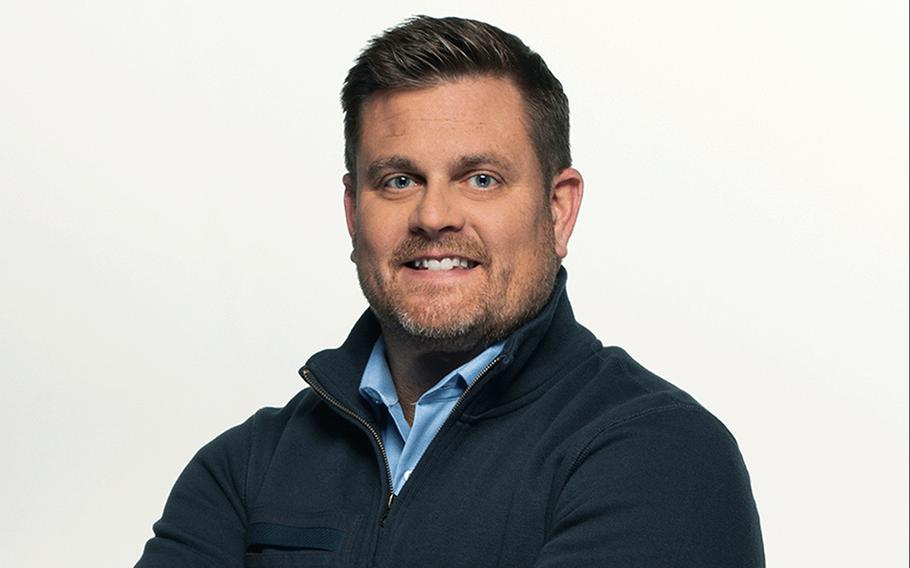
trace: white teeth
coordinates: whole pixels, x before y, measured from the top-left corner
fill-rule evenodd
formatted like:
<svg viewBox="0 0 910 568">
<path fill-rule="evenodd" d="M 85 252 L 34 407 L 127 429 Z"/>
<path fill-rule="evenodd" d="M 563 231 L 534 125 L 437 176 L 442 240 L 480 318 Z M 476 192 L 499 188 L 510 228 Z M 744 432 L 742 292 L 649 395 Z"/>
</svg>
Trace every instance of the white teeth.
<svg viewBox="0 0 910 568">
<path fill-rule="evenodd" d="M 434 259 L 420 259 L 412 261 L 409 264 L 412 268 L 438 271 L 445 270 L 451 270 L 457 268 L 470 268 L 470 262 L 466 259 L 455 257 L 448 257 L 440 260 Z"/>
</svg>

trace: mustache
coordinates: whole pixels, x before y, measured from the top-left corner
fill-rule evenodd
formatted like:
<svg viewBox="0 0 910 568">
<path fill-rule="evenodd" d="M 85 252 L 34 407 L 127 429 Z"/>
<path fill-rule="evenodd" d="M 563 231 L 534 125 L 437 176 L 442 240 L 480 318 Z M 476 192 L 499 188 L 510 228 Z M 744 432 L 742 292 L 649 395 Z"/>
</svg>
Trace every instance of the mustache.
<svg viewBox="0 0 910 568">
<path fill-rule="evenodd" d="M 418 235 L 411 235 L 397 246 L 392 256 L 392 262 L 397 265 L 403 264 L 418 257 L 428 256 L 442 252 L 449 256 L 456 256 L 473 260 L 483 264 L 488 264 L 488 254 L 486 249 L 478 240 L 465 236 L 457 236 L 453 234 L 448 234 L 440 238 L 431 240 Z"/>
</svg>

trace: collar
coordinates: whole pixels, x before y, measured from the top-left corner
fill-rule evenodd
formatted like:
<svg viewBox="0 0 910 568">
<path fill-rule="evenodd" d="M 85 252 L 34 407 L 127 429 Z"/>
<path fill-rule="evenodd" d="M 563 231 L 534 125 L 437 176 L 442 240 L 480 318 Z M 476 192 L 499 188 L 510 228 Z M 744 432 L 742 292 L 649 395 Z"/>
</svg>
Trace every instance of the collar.
<svg viewBox="0 0 910 568">
<path fill-rule="evenodd" d="M 361 396 L 377 405 L 391 407 L 398 403 L 398 396 L 394 381 L 385 356 L 384 338 L 380 337 L 374 345 L 361 378 L 358 390 Z M 435 397 L 457 397 L 477 378 L 485 367 L 499 355 L 503 348 L 505 341 L 501 341 L 491 345 L 473 358 L 446 374 L 420 397 L 421 400 L 429 400 Z"/>
<path fill-rule="evenodd" d="M 484 378 L 483 384 L 472 390 L 463 404 L 463 417 L 469 420 L 478 419 L 489 414 L 507 411 L 534 399 L 568 365 L 574 365 L 601 349 L 602 345 L 593 335 L 576 321 L 566 293 L 567 274 L 565 268 L 560 268 L 549 300 L 536 316 L 518 329 L 506 340 L 498 357 L 499 361 Z M 301 370 L 301 376 L 307 368 L 311 379 L 341 403 L 364 417 L 373 416 L 368 403 L 359 393 L 360 381 L 374 347 L 381 334 L 379 322 L 368 308 L 354 326 L 348 337 L 340 347 L 319 352 L 312 356 Z"/>
<path fill-rule="evenodd" d="M 391 407 L 398 403 L 398 395 L 384 352 L 384 342 L 381 336 L 375 343 L 362 375 L 358 390 L 361 396 L 377 405 L 383 405 Z"/>
</svg>

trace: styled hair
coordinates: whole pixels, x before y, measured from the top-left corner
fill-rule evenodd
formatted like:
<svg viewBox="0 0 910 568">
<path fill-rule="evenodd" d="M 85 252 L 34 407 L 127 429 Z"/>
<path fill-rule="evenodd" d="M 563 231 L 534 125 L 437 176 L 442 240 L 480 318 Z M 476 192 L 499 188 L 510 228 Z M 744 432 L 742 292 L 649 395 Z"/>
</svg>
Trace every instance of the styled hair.
<svg viewBox="0 0 910 568">
<path fill-rule="evenodd" d="M 571 165 L 568 100 L 559 81 L 551 72 L 542 58 L 515 36 L 484 22 L 454 17 L 436 18 L 425 16 L 416 16 L 372 38 L 347 74 L 341 94 L 341 100 L 344 113 L 345 165 L 349 173 L 356 176 L 356 157 L 361 131 L 360 123 L 363 105 L 371 95 L 380 91 L 427 87 L 462 78 L 485 75 L 511 79 L 519 89 L 525 103 L 531 139 L 536 151 L 545 187 L 557 172 Z"/>
</svg>

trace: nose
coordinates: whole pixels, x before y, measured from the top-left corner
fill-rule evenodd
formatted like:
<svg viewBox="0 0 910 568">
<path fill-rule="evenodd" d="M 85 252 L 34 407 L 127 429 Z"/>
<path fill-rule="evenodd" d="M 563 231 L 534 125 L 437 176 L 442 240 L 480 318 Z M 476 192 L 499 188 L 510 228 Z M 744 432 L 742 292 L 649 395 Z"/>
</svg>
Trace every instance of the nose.
<svg viewBox="0 0 910 568">
<path fill-rule="evenodd" d="M 427 183 L 410 216 L 409 223 L 411 232 L 422 235 L 431 240 L 435 240 L 441 237 L 443 233 L 460 231 L 464 225 L 464 215 L 456 197 L 446 183 Z"/>
</svg>

